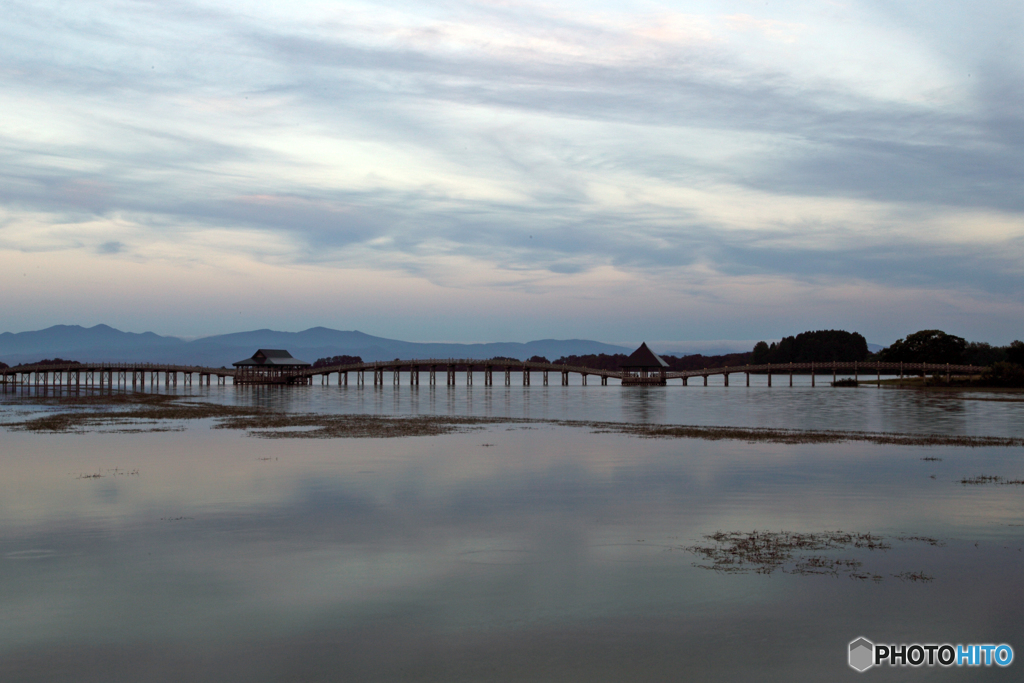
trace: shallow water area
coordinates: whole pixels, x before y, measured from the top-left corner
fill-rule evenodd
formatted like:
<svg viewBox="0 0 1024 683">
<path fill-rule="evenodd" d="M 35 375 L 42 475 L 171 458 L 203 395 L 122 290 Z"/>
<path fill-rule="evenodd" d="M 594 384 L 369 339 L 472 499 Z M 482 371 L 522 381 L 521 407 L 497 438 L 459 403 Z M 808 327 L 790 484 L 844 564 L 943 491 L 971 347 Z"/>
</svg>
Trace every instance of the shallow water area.
<svg viewBox="0 0 1024 683">
<path fill-rule="evenodd" d="M 860 635 L 879 643 L 1009 643 L 1020 656 L 1024 629 L 1024 486 L 996 482 L 965 486 L 963 478 L 995 474 L 1007 481 L 1024 479 L 1024 449 L 903 446 L 864 443 L 798 444 L 643 438 L 542 422 L 495 424 L 447 435 L 403 438 L 258 439 L 239 431 L 211 429 L 217 420 L 183 420 L 175 432 L 0 433 L 5 476 L 0 484 L 0 679 L 5 681 L 298 680 L 542 681 L 819 680 L 859 676 L 846 663 L 847 644 Z M 401 387 L 314 386 L 257 390 L 220 386 L 187 392 L 196 400 L 306 412 L 394 415 L 431 414 L 1020 436 L 1024 404 L 889 389 L 804 387 L 680 387 L 635 391 L 618 387 Z M 716 532 L 747 534 L 755 531 L 871 534 L 882 541 L 875 549 L 839 543 L 792 555 L 775 566 L 714 564 L 699 552 Z M 1022 661 L 1008 667 L 876 668 L 863 675 L 884 680 L 927 678 L 1017 680 Z M 0 408 L 37 410 L 7 393 Z"/>
</svg>

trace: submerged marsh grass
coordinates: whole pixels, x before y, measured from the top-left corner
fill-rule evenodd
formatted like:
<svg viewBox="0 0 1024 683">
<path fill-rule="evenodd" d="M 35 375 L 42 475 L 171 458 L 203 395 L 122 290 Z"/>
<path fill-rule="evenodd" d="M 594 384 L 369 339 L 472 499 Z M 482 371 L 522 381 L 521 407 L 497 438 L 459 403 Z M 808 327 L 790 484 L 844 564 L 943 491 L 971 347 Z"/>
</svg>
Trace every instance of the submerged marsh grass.
<svg viewBox="0 0 1024 683">
<path fill-rule="evenodd" d="M 271 439 L 388 438 L 439 435 L 484 428 L 489 425 L 510 424 L 522 430 L 542 425 L 588 429 L 595 433 L 616 433 L 655 439 L 731 440 L 788 444 L 826 444 L 853 442 L 908 446 L 1024 447 L 1024 438 L 906 433 L 684 425 L 577 420 L 437 415 L 404 416 L 400 417 L 360 414 L 293 413 L 256 407 L 235 406 L 196 401 L 173 395 L 134 393 L 49 397 L 24 398 L 25 403 L 50 407 L 51 413 L 25 420 L 5 422 L 3 427 L 24 431 L 60 433 L 114 427 L 116 432 L 130 433 L 181 430 L 161 423 L 205 419 L 219 420 L 213 428 L 245 430 L 252 437 Z"/>
<path fill-rule="evenodd" d="M 869 533 L 830 531 L 810 533 L 755 531 L 748 532 L 718 532 L 704 536 L 711 544 L 689 546 L 684 549 L 702 558 L 703 562 L 694 563 L 694 567 L 728 573 L 752 573 L 769 575 L 777 571 L 784 574 L 847 576 L 852 579 L 882 581 L 883 575 L 863 570 L 863 562 L 849 557 L 834 557 L 833 553 L 848 553 L 856 551 L 889 551 L 892 547 L 892 540 L 903 542 L 922 542 L 932 546 L 945 545 L 937 539 L 921 536 L 906 536 L 890 540 L 885 537 Z M 901 580 L 930 581 L 933 579 L 919 571 L 905 572 L 890 575 Z"/>
</svg>

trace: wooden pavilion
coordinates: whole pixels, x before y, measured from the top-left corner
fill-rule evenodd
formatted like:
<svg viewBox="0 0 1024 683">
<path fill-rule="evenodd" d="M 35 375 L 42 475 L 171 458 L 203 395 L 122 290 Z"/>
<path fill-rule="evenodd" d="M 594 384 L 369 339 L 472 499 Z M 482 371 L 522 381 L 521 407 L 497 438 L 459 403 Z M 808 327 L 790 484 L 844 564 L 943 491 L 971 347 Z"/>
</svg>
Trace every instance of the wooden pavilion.
<svg viewBox="0 0 1024 683">
<path fill-rule="evenodd" d="M 310 383 L 311 377 L 295 371 L 311 367 L 310 363 L 294 358 L 287 350 L 273 349 L 259 349 L 252 357 L 232 364 L 237 370 L 234 382 L 238 384 L 305 384 Z"/>
<path fill-rule="evenodd" d="M 668 363 L 659 356 L 651 351 L 644 341 L 641 346 L 628 357 L 620 366 L 622 373 L 621 385 L 626 386 L 663 386 L 667 385 L 666 373 L 669 367 Z"/>
</svg>

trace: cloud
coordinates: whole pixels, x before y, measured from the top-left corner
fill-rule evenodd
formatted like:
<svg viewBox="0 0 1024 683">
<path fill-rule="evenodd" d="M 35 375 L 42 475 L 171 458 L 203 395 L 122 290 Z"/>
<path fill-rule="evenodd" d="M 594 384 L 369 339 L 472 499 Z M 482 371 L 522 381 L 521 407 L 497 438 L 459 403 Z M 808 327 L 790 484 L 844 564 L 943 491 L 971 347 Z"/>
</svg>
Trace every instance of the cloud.
<svg viewBox="0 0 1024 683">
<path fill-rule="evenodd" d="M 844 278 L 874 292 L 929 291 L 939 301 L 954 287 L 997 298 L 1021 293 L 1024 114 L 1011 6 L 987 1 L 976 15 L 950 4 L 895 8 L 866 1 L 826 7 L 801 4 L 767 10 L 744 2 L 710 15 L 697 6 L 674 9 L 613 3 L 599 8 L 508 2 L 379 5 L 251 4 L 244 12 L 222 3 L 126 3 L 110 1 L 79 8 L 48 2 L 13 2 L 0 34 L 0 103 L 6 119 L 0 134 L 0 247 L 21 254 L 75 249 L 114 268 L 129 261 L 192 264 L 230 260 L 238 272 L 279 266 L 398 273 L 439 287 L 589 299 L 606 278 L 607 291 L 671 282 L 709 301 L 729 301 L 731 314 L 744 319 L 756 298 L 746 277 L 770 277 L 811 290 L 817 281 Z"/>
</svg>

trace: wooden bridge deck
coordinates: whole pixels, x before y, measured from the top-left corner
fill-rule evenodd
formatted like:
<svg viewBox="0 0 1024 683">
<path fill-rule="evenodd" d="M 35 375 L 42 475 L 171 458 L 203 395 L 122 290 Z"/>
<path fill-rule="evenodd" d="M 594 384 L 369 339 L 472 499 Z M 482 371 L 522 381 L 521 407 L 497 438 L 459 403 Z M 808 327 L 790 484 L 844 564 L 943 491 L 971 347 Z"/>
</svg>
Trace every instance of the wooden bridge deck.
<svg viewBox="0 0 1024 683">
<path fill-rule="evenodd" d="M 483 371 L 485 385 L 492 385 L 495 371 L 504 374 L 504 385 L 511 385 L 512 372 L 521 373 L 523 386 L 530 386 L 532 374 L 541 373 L 544 385 L 548 384 L 549 373 L 559 373 L 562 385 L 569 385 L 569 374 L 579 374 L 584 386 L 588 377 L 598 377 L 604 385 L 610 379 L 622 380 L 623 372 L 584 367 L 525 361 L 504 361 L 468 359 L 412 359 L 293 369 L 267 380 L 266 384 L 311 384 L 317 375 L 325 385 L 331 375 L 338 374 L 338 383 L 348 385 L 348 373 L 354 373 L 357 385 L 365 384 L 365 374 L 372 373 L 374 386 L 383 385 L 385 372 L 392 372 L 391 384 L 399 384 L 400 372 L 407 371 L 410 384 L 418 386 L 421 372 L 428 372 L 429 384 L 437 384 L 437 374 L 444 373 L 447 385 L 456 385 L 456 374 L 464 374 L 466 385 L 472 385 L 474 372 Z M 6 386 L 85 386 L 145 388 L 148 374 L 150 387 L 159 384 L 162 377 L 165 386 L 177 386 L 179 374 L 184 384 L 191 385 L 193 376 L 209 385 L 213 376 L 224 385 L 230 377 L 233 383 L 242 383 L 235 369 L 185 365 L 147 363 L 86 363 L 77 365 L 39 365 L 0 369 L 0 383 Z M 723 367 L 667 372 L 665 378 L 687 384 L 690 378 L 702 377 L 706 386 L 709 376 L 724 375 L 724 384 L 728 387 L 730 375 L 744 373 L 748 387 L 751 373 L 767 375 L 769 387 L 773 376 L 789 376 L 791 386 L 793 375 L 810 374 L 814 386 L 819 375 L 883 375 L 901 377 L 920 374 L 957 375 L 978 375 L 986 369 L 980 366 L 921 363 L 862 362 L 767 364 Z M 260 384 L 247 377 L 246 384 Z"/>
</svg>

